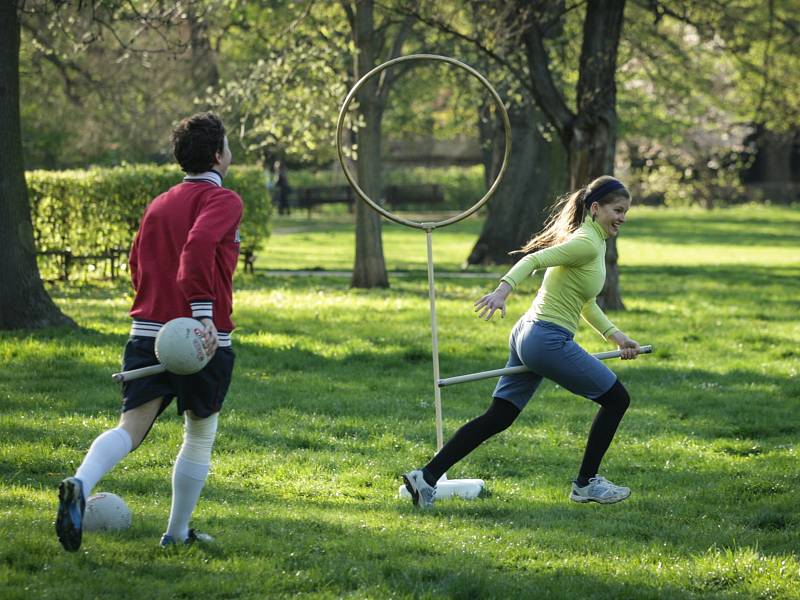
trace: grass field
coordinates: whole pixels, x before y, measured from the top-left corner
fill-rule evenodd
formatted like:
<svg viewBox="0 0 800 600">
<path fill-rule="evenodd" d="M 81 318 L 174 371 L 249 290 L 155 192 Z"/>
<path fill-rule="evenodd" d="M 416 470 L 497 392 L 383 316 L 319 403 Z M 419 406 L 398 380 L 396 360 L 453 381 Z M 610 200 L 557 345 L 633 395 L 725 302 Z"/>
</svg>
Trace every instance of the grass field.
<svg viewBox="0 0 800 600">
<path fill-rule="evenodd" d="M 57 482 L 76 468 L 94 437 L 117 421 L 118 391 L 110 380 L 126 337 L 127 286 L 51 290 L 59 305 L 79 323 L 80 330 L 0 333 L 0 598 L 16 598 L 615 598 L 800 598 L 800 472 L 797 440 L 800 433 L 800 214 L 794 209 L 744 207 L 721 211 L 635 209 L 620 239 L 621 288 L 628 310 L 610 316 L 629 335 L 658 347 L 655 355 L 612 365 L 634 400 L 602 467 L 605 475 L 634 489 L 629 501 L 610 506 L 571 504 L 566 497 L 595 408 L 588 402 L 546 383 L 514 426 L 459 463 L 448 475 L 485 478 L 488 492 L 476 501 L 447 500 L 422 515 L 397 497 L 400 473 L 425 462 L 435 446 L 424 233 L 387 225 L 384 240 L 388 268 L 401 271 L 388 290 L 350 290 L 347 277 L 268 276 L 270 269 L 350 269 L 354 237 L 346 217 L 306 220 L 304 215 L 278 221 L 268 247 L 259 255 L 256 274 L 237 276 L 237 370 L 220 425 L 212 471 L 193 524 L 218 538 L 214 545 L 164 552 L 156 546 L 170 510 L 170 469 L 181 440 L 181 423 L 170 409 L 142 446 L 98 484 L 97 490 L 121 494 L 133 510 L 133 527 L 117 534 L 87 534 L 78 554 L 63 553 L 53 532 Z M 528 282 L 511 300 L 507 319 L 484 323 L 472 316 L 471 302 L 495 283 L 497 269 L 476 278 L 453 277 L 481 226 L 476 219 L 434 233 L 442 373 L 446 376 L 503 366 L 508 329 L 531 301 L 537 282 Z M 446 435 L 487 407 L 493 380 L 443 390 Z M 577 338 L 594 352 L 608 347 L 585 328 Z"/>
</svg>

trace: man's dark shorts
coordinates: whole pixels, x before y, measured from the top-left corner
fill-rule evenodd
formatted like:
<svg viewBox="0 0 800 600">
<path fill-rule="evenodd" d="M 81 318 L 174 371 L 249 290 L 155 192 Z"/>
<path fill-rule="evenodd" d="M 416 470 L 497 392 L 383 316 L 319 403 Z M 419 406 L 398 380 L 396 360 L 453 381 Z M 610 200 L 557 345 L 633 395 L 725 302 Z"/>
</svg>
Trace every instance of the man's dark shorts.
<svg viewBox="0 0 800 600">
<path fill-rule="evenodd" d="M 235 357 L 233 350 L 229 346 L 217 349 L 209 363 L 198 373 L 184 376 L 165 373 L 125 382 L 122 387 L 122 412 L 128 411 L 159 397 L 164 397 L 159 414 L 177 397 L 179 415 L 190 409 L 198 418 L 205 418 L 220 411 L 231 381 Z M 155 338 L 141 337 L 130 337 L 125 347 L 123 359 L 123 370 L 130 370 L 159 363 L 154 352 Z"/>
</svg>

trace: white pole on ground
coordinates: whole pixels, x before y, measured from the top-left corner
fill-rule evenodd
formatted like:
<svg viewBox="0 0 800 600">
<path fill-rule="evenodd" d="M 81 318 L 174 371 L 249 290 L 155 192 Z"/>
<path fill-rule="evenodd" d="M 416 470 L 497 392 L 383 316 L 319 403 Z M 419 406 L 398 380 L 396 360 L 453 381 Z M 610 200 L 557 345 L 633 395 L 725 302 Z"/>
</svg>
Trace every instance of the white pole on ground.
<svg viewBox="0 0 800 600">
<path fill-rule="evenodd" d="M 438 327 L 436 313 L 434 268 L 432 246 L 432 232 L 435 226 L 430 224 L 423 224 L 426 233 L 427 253 L 427 268 L 432 339 L 432 351 L 436 444 L 437 453 L 441 450 L 444 444 L 440 381 Z M 456 496 L 466 499 L 472 499 L 478 496 L 484 487 L 484 481 L 480 479 L 461 479 L 449 480 L 445 472 L 437 483 L 437 497 L 441 499 Z M 400 497 L 410 497 L 409 493 L 403 484 L 398 489 Z"/>
</svg>

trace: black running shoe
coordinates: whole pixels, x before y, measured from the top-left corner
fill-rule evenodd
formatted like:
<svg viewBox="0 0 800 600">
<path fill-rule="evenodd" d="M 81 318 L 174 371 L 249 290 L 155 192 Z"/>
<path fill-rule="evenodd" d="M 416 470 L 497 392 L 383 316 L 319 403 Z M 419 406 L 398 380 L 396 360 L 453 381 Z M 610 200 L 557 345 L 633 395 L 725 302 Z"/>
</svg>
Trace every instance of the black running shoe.
<svg viewBox="0 0 800 600">
<path fill-rule="evenodd" d="M 180 544 L 186 545 L 190 545 L 196 542 L 207 544 L 208 543 L 213 543 L 214 539 L 213 537 L 207 534 L 199 532 L 193 529 L 189 529 L 187 538 L 182 542 L 176 541 L 174 537 L 166 533 L 162 535 L 159 544 L 162 548 L 166 548 Z"/>
<path fill-rule="evenodd" d="M 74 477 L 70 477 L 63 480 L 59 487 L 59 504 L 55 526 L 58 538 L 64 549 L 71 552 L 77 551 L 80 547 L 82 540 L 82 533 L 83 517 L 85 509 L 85 502 L 82 481 Z"/>
</svg>

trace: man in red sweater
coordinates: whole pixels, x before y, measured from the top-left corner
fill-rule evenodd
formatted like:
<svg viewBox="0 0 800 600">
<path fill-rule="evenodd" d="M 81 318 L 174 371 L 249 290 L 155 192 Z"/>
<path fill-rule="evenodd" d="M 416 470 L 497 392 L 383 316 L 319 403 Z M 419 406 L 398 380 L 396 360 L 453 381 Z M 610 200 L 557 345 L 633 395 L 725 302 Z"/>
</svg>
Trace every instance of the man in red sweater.
<svg viewBox="0 0 800 600">
<path fill-rule="evenodd" d="M 174 466 L 172 504 L 166 533 L 161 537 L 161 547 L 212 539 L 189 528 L 189 521 L 208 474 L 218 416 L 231 380 L 235 354 L 231 348 L 232 279 L 239 251 L 239 227 L 243 203 L 237 194 L 221 186 L 232 159 L 222 121 L 213 113 L 202 113 L 182 120 L 172 134 L 174 157 L 187 174 L 182 182 L 155 198 L 146 209 L 130 253 L 130 268 L 135 297 L 130 313 L 134 320 L 123 357 L 123 371 L 158 363 L 154 350 L 155 337 L 165 322 L 178 317 L 193 317 L 204 323 L 204 344 L 212 358 L 203 370 L 193 375 L 180 376 L 167 373 L 123 383 L 122 415 L 118 426 L 96 437 L 75 475 L 60 482 L 56 531 L 63 548 L 76 552 L 81 544 L 85 501 L 100 478 L 143 441 L 159 414 L 177 397 L 177 412 L 185 417 L 184 441 Z"/>
</svg>

